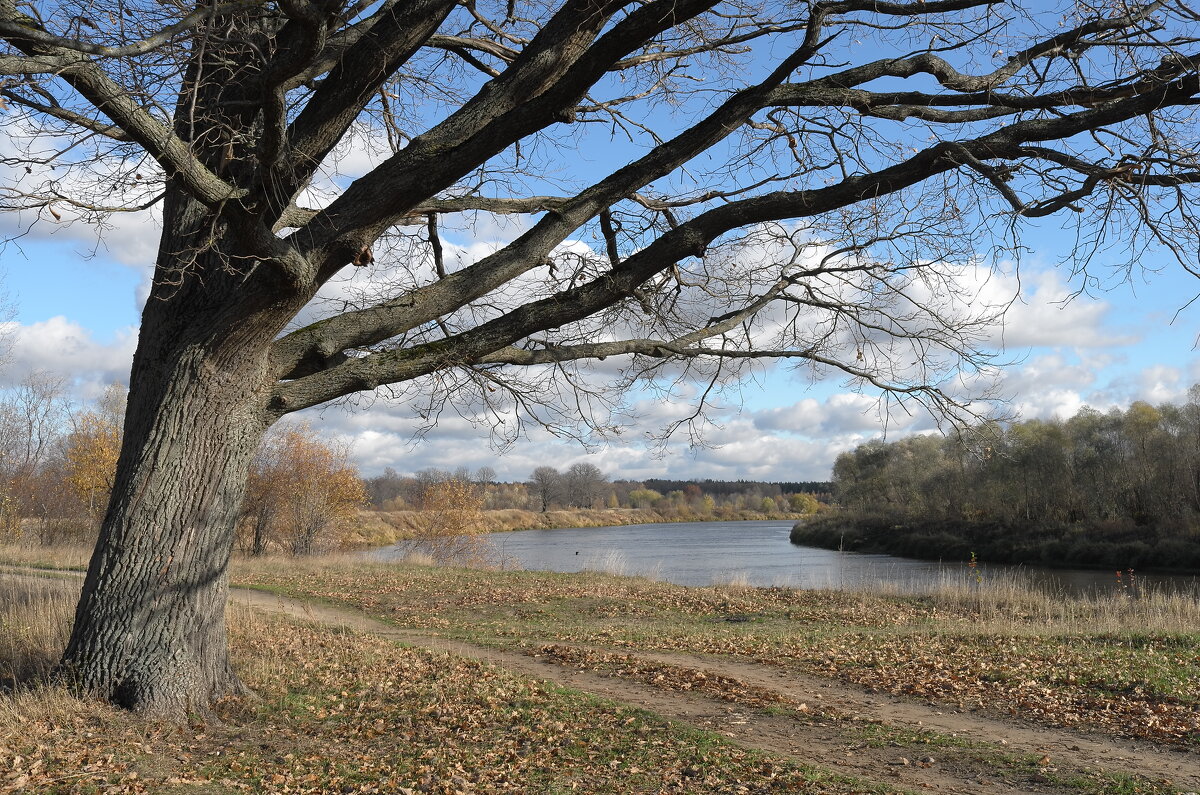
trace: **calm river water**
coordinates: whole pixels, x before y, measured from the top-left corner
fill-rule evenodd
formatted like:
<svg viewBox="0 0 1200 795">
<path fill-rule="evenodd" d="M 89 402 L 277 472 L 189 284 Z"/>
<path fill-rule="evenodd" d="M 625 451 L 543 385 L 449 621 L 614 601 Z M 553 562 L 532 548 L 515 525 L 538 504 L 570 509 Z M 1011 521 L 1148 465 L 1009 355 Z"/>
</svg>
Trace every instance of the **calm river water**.
<svg viewBox="0 0 1200 795">
<path fill-rule="evenodd" d="M 961 580 L 969 575 L 964 563 L 941 563 L 877 555 L 838 552 L 790 544 L 791 521 L 753 521 L 646 524 L 627 526 L 522 531 L 490 535 L 506 567 L 574 573 L 586 569 L 647 576 L 679 584 L 704 586 L 735 581 L 755 586 L 780 586 L 802 588 L 854 588 L 884 584 L 905 590 L 919 590 L 947 580 Z M 988 567 L 984 561 L 984 577 L 1003 571 L 1071 591 L 1112 590 L 1115 586 L 1114 571 L 1049 570 L 1032 567 Z M 1147 575 L 1142 582 L 1164 582 L 1198 591 L 1197 578 Z M 382 551 L 383 557 L 402 553 L 396 549 Z"/>
</svg>

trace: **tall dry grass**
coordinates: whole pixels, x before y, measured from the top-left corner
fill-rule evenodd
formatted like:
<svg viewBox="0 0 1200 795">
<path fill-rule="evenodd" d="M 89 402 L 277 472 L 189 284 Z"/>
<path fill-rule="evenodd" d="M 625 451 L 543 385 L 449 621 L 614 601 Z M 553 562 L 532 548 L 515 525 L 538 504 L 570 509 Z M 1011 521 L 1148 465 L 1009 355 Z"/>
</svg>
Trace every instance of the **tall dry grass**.
<svg viewBox="0 0 1200 795">
<path fill-rule="evenodd" d="M 108 715 L 112 710 L 98 704 L 81 702 L 65 689 L 49 682 L 49 675 L 67 642 L 79 586 L 71 581 L 17 575 L 0 572 L 0 737 L 39 721 L 54 723 L 75 719 L 85 714 Z"/>
<path fill-rule="evenodd" d="M 0 682 L 10 687 L 16 682 L 44 679 L 56 662 L 67 641 L 78 593 L 78 584 L 47 578 L 0 573 Z"/>
<path fill-rule="evenodd" d="M 753 588 L 748 572 L 740 570 L 731 570 L 717 574 L 714 574 L 712 580 L 713 587 L 722 587 L 734 591 L 746 591 Z"/>
<path fill-rule="evenodd" d="M 630 576 L 628 557 L 622 551 L 614 549 L 607 549 L 600 551 L 593 551 L 588 553 L 581 567 L 581 571 L 618 576 Z"/>
<path fill-rule="evenodd" d="M 72 544 L 44 545 L 40 544 L 7 543 L 0 545 L 0 564 L 56 569 L 85 569 L 91 556 L 92 546 Z"/>
<path fill-rule="evenodd" d="M 1193 589 L 1160 585 L 1139 586 L 1135 588 L 1114 587 L 1111 591 L 1081 594 L 1031 581 L 1013 572 L 988 573 L 977 577 L 963 577 L 961 573 L 947 571 L 931 585 L 920 589 L 919 598 L 948 615 L 970 615 L 970 626 L 981 634 L 1018 632 L 1028 630 L 1070 633 L 1193 633 L 1200 629 L 1200 595 Z M 912 588 L 882 584 L 865 589 L 879 596 L 913 596 Z"/>
<path fill-rule="evenodd" d="M 78 581 L 60 577 L 23 575 L 0 571 L 0 739 L 35 725 L 61 725 L 83 721 L 93 726 L 126 725 L 135 720 L 121 711 L 98 701 L 77 698 L 65 687 L 52 681 L 50 676 L 68 640 L 79 590 Z M 280 620 L 237 604 L 231 604 L 229 618 L 232 636 L 245 642 L 272 638 L 282 631 Z M 285 679 L 287 664 L 280 655 L 267 653 L 273 646 L 268 642 L 261 642 L 248 672 L 251 678 L 275 677 Z M 341 565 L 348 565 L 351 559 L 340 560 Z"/>
</svg>

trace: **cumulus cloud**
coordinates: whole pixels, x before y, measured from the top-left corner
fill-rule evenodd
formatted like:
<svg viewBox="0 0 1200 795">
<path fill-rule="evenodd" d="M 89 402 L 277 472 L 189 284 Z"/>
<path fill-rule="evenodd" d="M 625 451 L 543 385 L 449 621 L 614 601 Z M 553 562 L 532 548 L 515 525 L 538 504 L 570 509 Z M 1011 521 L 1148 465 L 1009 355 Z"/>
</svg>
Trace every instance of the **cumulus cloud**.
<svg viewBox="0 0 1200 795">
<path fill-rule="evenodd" d="M 333 409 L 306 412 L 316 428 L 331 438 L 350 446 L 353 460 L 365 475 L 379 474 L 386 466 L 407 474 L 431 467 L 444 469 L 492 467 L 502 480 L 525 480 L 537 466 L 549 465 L 564 471 L 576 462 L 589 461 L 614 479 L 640 480 L 653 477 L 730 479 L 827 480 L 834 459 L 841 452 L 869 439 L 879 428 L 857 415 L 876 410 L 873 398 L 838 393 L 827 400 L 804 399 L 795 410 L 825 417 L 820 427 L 813 426 L 811 438 L 800 438 L 786 427 L 786 414 L 775 410 L 737 413 L 732 407 L 717 407 L 700 445 L 682 431 L 662 444 L 650 437 L 649 428 L 658 429 L 690 412 L 685 404 L 649 399 L 631 402 L 640 419 L 633 429 L 593 449 L 562 440 L 540 428 L 528 427 L 526 437 L 505 450 L 488 445 L 489 428 L 455 415 L 443 418 L 423 436 L 416 435 L 423 423 L 408 405 L 379 401 L 367 411 L 349 412 Z M 909 417 L 908 429 L 915 429 L 919 423 Z"/>
<path fill-rule="evenodd" d="M 11 323 L 4 324 L 7 332 L 14 336 L 10 364 L 4 371 L 5 380 L 13 384 L 32 371 L 44 371 L 68 375 L 76 384 L 78 389 L 85 394 L 96 393 L 109 383 L 127 383 L 137 336 L 136 329 L 128 328 L 119 331 L 111 342 L 98 341 L 89 330 L 60 315 L 45 321 L 26 325 Z"/>
<path fill-rule="evenodd" d="M 1127 408 L 1130 403 L 1140 400 L 1154 405 L 1164 403 L 1178 403 L 1186 400 L 1188 389 L 1197 380 L 1186 369 L 1157 363 L 1135 370 L 1124 370 L 1120 372 L 1088 396 L 1088 405 L 1100 409 Z M 1199 377 L 1200 372 L 1194 372 Z"/>
<path fill-rule="evenodd" d="M 1013 409 L 1017 418 L 1025 420 L 1036 419 L 1067 419 L 1075 415 L 1086 403 L 1079 392 L 1060 388 L 1050 388 L 1023 395 L 1014 402 Z"/>
<path fill-rule="evenodd" d="M 1009 397 L 1033 395 L 1039 392 L 1064 391 L 1080 392 L 1093 386 L 1096 381 L 1097 366 L 1073 359 L 1060 350 L 1043 355 L 1034 357 L 1023 364 L 1011 366 L 996 373 L 1002 394 Z"/>
<path fill-rule="evenodd" d="M 750 420 L 727 427 L 717 440 L 719 447 L 693 449 L 679 467 L 682 476 L 731 480 L 743 478 L 773 480 L 828 480 L 834 459 L 839 453 L 866 440 L 871 434 L 851 434 L 816 440 L 804 440 L 784 435 L 763 433 L 755 429 Z"/>
<path fill-rule="evenodd" d="M 758 433 L 717 447 L 693 447 L 681 440 L 669 444 L 664 450 L 637 444 L 614 442 L 592 453 L 539 434 L 499 456 L 479 440 L 447 439 L 436 432 L 416 446 L 407 445 L 407 439 L 368 431 L 351 438 L 353 458 L 366 474 L 376 474 L 388 465 L 402 472 L 414 472 L 431 466 L 450 470 L 463 465 L 473 470 L 485 465 L 492 467 L 503 480 L 525 480 L 537 466 L 549 465 L 563 471 L 580 460 L 590 462 L 614 479 L 640 480 L 652 477 L 733 479 L 827 479 L 834 458 L 844 447 L 838 444 L 797 440 Z"/>
<path fill-rule="evenodd" d="M 993 332 L 993 341 L 1008 348 L 1069 346 L 1084 348 L 1101 348 L 1133 343 L 1135 337 L 1112 328 L 1109 323 L 1113 308 L 1108 302 L 1080 297 L 1076 299 L 1058 271 L 1042 271 L 1024 275 L 1019 296 L 1006 310 L 1002 324 Z M 1017 295 L 1013 276 L 994 279 L 991 289 L 996 299 Z"/>
<path fill-rule="evenodd" d="M 1141 399 L 1152 404 L 1178 401 L 1182 398 L 1189 385 L 1184 379 L 1182 371 L 1178 368 L 1159 364 L 1144 368 L 1137 374 L 1138 392 Z"/>
<path fill-rule="evenodd" d="M 757 412 L 752 416 L 755 427 L 761 431 L 782 431 L 812 437 L 835 435 L 851 432 L 865 432 L 880 429 L 881 423 L 879 400 L 868 395 L 852 393 L 840 393 L 822 401 L 812 398 L 806 398 L 791 405 Z"/>
</svg>

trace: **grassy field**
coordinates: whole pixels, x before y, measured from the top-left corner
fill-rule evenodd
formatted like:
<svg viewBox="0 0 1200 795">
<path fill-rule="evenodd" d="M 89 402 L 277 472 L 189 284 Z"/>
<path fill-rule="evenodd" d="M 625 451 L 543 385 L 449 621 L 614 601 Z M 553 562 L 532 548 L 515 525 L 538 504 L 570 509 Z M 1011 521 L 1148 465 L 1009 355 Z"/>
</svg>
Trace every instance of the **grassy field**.
<svg viewBox="0 0 1200 795">
<path fill-rule="evenodd" d="M 0 575 L 0 672 L 10 684 L 14 675 L 27 684 L 0 697 L 0 772 L 0 791 L 127 793 L 326 792 L 758 792 L 841 793 L 890 791 L 812 766 L 768 758 L 645 713 L 509 674 L 497 668 L 451 655 L 415 650 L 374 638 L 241 613 L 230 622 L 237 667 L 258 698 L 220 705 L 220 723 L 185 726 L 149 724 L 98 704 L 79 701 L 53 687 L 36 684 L 38 674 L 47 672 L 64 640 L 73 603 L 60 589 Z"/>
<path fill-rule="evenodd" d="M 1026 591 L 1003 583 L 966 584 L 923 596 L 723 587 L 693 588 L 594 573 L 571 575 L 370 563 L 346 559 L 237 561 L 232 577 L 240 584 L 372 615 L 417 637 L 438 636 L 678 695 L 725 702 L 740 721 L 837 735 L 837 757 L 815 748 L 809 756 L 758 751 L 729 739 L 733 733 L 702 729 L 459 655 L 401 645 L 390 639 L 234 608 L 231 643 L 239 671 L 258 698 L 220 705 L 220 722 L 182 726 L 148 724 L 40 683 L 64 642 L 74 600 L 60 586 L 0 575 L 0 792 L 308 792 L 879 793 L 913 791 L 889 766 L 933 758 L 964 776 L 1011 783 L 1010 792 L 1171 793 L 1191 791 L 1153 773 L 1074 768 L 1003 746 L 838 710 L 812 699 L 804 703 L 757 680 L 792 673 L 862 693 L 897 694 L 929 711 L 987 715 L 1050 731 L 1088 730 L 1093 737 L 1136 738 L 1190 761 L 1200 756 L 1200 604 L 1164 593 L 1081 600 Z M 49 557 L 0 550 L 0 561 L 73 566 L 80 561 L 65 551 Z M 871 776 L 846 766 L 841 747 L 881 760 Z"/>
<path fill-rule="evenodd" d="M 1200 603 L 1185 596 L 1161 593 L 1091 599 L 1035 592 L 1005 583 L 946 587 L 931 595 L 912 596 L 744 587 L 690 588 L 636 578 L 618 578 L 596 573 L 563 574 L 310 561 L 281 566 L 266 562 L 241 562 L 234 570 L 238 582 L 358 608 L 400 626 L 433 631 L 478 642 L 523 646 L 568 643 L 634 650 L 682 651 L 747 658 L 769 665 L 790 666 L 883 691 L 935 699 L 954 705 L 1033 714 L 1057 725 L 1076 725 L 1188 745 L 1200 743 Z"/>
</svg>

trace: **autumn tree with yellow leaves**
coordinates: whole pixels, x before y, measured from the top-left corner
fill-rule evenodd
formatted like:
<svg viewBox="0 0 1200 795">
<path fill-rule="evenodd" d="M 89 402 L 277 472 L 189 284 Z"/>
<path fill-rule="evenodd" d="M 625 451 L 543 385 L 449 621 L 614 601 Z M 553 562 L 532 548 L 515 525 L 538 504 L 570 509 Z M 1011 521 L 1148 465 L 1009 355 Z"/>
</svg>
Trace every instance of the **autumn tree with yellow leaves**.
<svg viewBox="0 0 1200 795">
<path fill-rule="evenodd" d="M 65 439 L 64 458 L 66 481 L 84 505 L 88 519 L 95 523 L 101 519 L 113 486 L 122 437 L 122 428 L 126 390 L 122 385 L 114 384 L 109 387 L 93 408 L 77 412 L 72 419 L 72 429 Z"/>
<path fill-rule="evenodd" d="M 354 468 L 348 464 L 348 451 L 322 439 L 305 423 L 288 427 L 268 435 L 260 449 L 252 468 L 242 512 L 241 533 L 242 546 L 250 555 L 261 555 L 271 547 L 302 556 L 345 546 L 353 520 L 366 500 L 366 491 Z"/>
<path fill-rule="evenodd" d="M 428 557 L 433 563 L 475 566 L 484 566 L 494 562 L 495 551 L 491 542 L 482 533 L 483 490 L 469 480 L 458 477 L 447 477 L 427 483 L 422 492 L 419 511 L 415 516 L 416 527 L 408 545 L 409 553 Z"/>
</svg>

